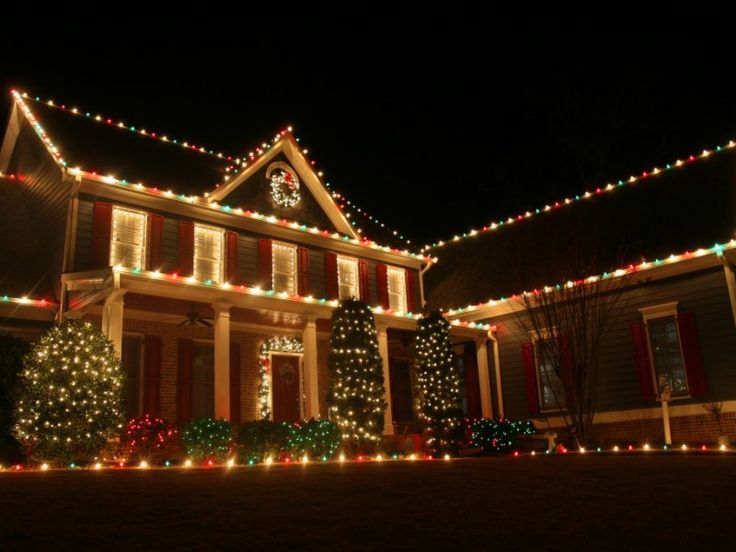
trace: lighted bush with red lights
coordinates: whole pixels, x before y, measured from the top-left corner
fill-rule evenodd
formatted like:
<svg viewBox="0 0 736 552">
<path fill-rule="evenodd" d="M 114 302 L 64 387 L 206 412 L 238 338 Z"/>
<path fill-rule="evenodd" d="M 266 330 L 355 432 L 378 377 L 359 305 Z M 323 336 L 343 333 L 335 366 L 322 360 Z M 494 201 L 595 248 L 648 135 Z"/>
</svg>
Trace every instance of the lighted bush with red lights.
<svg viewBox="0 0 736 552">
<path fill-rule="evenodd" d="M 176 453 L 178 433 L 174 425 L 164 419 L 145 415 L 128 421 L 123 439 L 123 443 L 127 454 L 131 460 L 138 460 L 155 461 L 168 459 Z"/>
<path fill-rule="evenodd" d="M 230 421 L 206 417 L 193 420 L 185 426 L 181 433 L 181 440 L 185 454 L 198 461 L 211 460 L 217 462 L 224 462 L 233 453 L 232 427 Z"/>
<path fill-rule="evenodd" d="M 482 418 L 472 422 L 472 427 L 471 443 L 476 446 L 480 446 L 485 452 L 505 452 L 511 449 L 517 436 L 522 435 L 532 435 L 536 433 L 535 425 L 529 420 L 519 420 L 515 421 L 504 419 L 498 420 Z"/>
</svg>

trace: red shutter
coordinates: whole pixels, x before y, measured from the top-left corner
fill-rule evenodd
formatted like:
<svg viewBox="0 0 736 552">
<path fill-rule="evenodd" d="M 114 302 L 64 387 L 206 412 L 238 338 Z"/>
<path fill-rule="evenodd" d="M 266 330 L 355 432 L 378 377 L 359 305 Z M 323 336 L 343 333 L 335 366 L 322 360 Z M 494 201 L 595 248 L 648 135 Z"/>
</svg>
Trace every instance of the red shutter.
<svg viewBox="0 0 736 552">
<path fill-rule="evenodd" d="M 337 266 L 337 255 L 334 253 L 325 253 L 326 273 L 326 282 L 327 298 L 331 300 L 339 298 L 339 290 Z"/>
<path fill-rule="evenodd" d="M 533 342 L 522 343 L 522 353 L 524 368 L 527 400 L 529 410 L 531 414 L 536 414 L 540 411 L 536 368 L 535 364 Z"/>
<path fill-rule="evenodd" d="M 227 231 L 225 236 L 226 240 L 226 252 L 225 275 L 225 281 L 233 284 L 237 282 L 238 254 L 238 234 L 231 231 Z"/>
<path fill-rule="evenodd" d="M 384 264 L 377 264 L 376 267 L 377 289 L 377 295 L 379 306 L 385 309 L 389 309 L 390 303 L 389 304 L 388 281 L 388 277 L 387 266 Z"/>
<path fill-rule="evenodd" d="M 162 248 L 163 218 L 161 215 L 148 213 L 148 263 L 146 268 L 153 271 L 161 269 Z"/>
<path fill-rule="evenodd" d="M 681 312 L 677 314 L 677 324 L 688 383 L 688 389 L 690 396 L 701 396 L 705 394 L 706 390 L 705 372 L 702 360 L 694 314 L 691 312 Z"/>
<path fill-rule="evenodd" d="M 93 223 L 92 250 L 92 263 L 94 268 L 102 268 L 110 266 L 110 250 L 112 215 L 112 204 L 99 202 L 95 202 L 94 206 Z"/>
<path fill-rule="evenodd" d="M 178 245 L 179 255 L 179 271 L 181 276 L 191 276 L 194 272 L 193 268 L 194 262 L 194 222 L 182 219 L 179 223 L 179 241 Z"/>
<path fill-rule="evenodd" d="M 405 269 L 405 283 L 406 299 L 407 311 L 412 313 L 416 311 L 416 303 L 414 281 L 414 275 L 411 270 Z"/>
<path fill-rule="evenodd" d="M 369 266 L 366 261 L 361 260 L 359 263 L 359 284 L 360 288 L 359 290 L 360 300 L 366 304 L 369 304 L 370 300 Z"/>
<path fill-rule="evenodd" d="M 258 274 L 259 284 L 263 290 L 268 290 L 272 288 L 272 241 L 269 239 L 259 239 L 258 246 Z"/>
<path fill-rule="evenodd" d="M 178 339 L 178 371 L 177 394 L 177 420 L 180 422 L 187 422 L 191 419 L 192 401 L 192 375 L 193 353 L 193 341 L 190 339 Z"/>
<path fill-rule="evenodd" d="M 648 341 L 646 327 L 643 322 L 633 322 L 630 327 L 635 351 L 636 368 L 643 399 L 647 401 L 655 400 L 656 396 L 649 354 Z"/>
<path fill-rule="evenodd" d="M 230 421 L 234 424 L 239 424 L 241 420 L 241 407 L 240 384 L 240 347 L 239 343 L 230 343 Z"/>
<path fill-rule="evenodd" d="M 310 294 L 309 277 L 309 249 L 299 247 L 298 250 L 298 294 L 301 296 L 306 296 Z"/>
<path fill-rule="evenodd" d="M 146 335 L 145 340 L 145 357 L 144 372 L 145 376 L 144 387 L 144 412 L 153 416 L 158 416 L 160 407 L 160 385 L 162 353 L 162 340 L 160 336 L 150 335 Z"/>
</svg>

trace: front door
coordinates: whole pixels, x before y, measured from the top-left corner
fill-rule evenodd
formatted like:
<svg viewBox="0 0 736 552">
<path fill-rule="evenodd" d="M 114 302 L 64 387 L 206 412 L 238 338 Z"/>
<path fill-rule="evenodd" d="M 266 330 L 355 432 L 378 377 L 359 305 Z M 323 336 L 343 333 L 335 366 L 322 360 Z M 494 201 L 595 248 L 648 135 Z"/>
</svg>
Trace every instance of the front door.
<svg viewBox="0 0 736 552">
<path fill-rule="evenodd" d="M 272 388 L 273 406 L 273 421 L 278 422 L 298 422 L 300 418 L 299 386 L 300 388 L 299 366 L 300 356 L 272 354 L 271 359 Z"/>
</svg>

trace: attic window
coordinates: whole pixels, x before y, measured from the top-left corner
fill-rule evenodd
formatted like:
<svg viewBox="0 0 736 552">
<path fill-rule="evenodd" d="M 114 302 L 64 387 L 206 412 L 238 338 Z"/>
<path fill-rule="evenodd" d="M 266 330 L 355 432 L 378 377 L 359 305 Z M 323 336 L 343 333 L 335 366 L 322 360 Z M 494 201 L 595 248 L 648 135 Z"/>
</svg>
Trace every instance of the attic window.
<svg viewBox="0 0 736 552">
<path fill-rule="evenodd" d="M 112 267 L 118 265 L 128 268 L 144 268 L 144 259 L 146 228 L 147 217 L 145 212 L 113 206 L 112 231 L 110 253 L 110 263 Z"/>
</svg>

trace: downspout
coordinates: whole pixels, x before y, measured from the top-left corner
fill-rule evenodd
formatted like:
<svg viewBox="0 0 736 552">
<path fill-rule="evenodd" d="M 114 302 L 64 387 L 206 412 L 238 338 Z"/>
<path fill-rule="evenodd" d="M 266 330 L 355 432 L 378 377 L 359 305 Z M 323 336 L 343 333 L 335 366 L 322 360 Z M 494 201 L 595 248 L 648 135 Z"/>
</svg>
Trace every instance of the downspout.
<svg viewBox="0 0 736 552">
<path fill-rule="evenodd" d="M 430 267 L 437 262 L 437 259 L 430 259 L 429 263 L 425 267 L 420 269 L 419 274 L 420 301 L 422 307 L 423 309 L 426 304 L 424 293 L 424 285 L 423 281 L 424 275 Z"/>
<path fill-rule="evenodd" d="M 736 279 L 733 268 L 726 257 L 722 252 L 718 252 L 718 256 L 723 266 L 730 300 L 734 321 L 735 326 L 736 324 Z"/>
<path fill-rule="evenodd" d="M 494 368 L 496 382 L 497 396 L 497 405 L 499 418 L 502 419 L 505 417 L 504 409 L 502 384 L 499 347 L 498 340 L 496 336 L 497 330 L 497 326 L 493 325 L 488 331 L 487 335 L 493 346 Z"/>
</svg>

